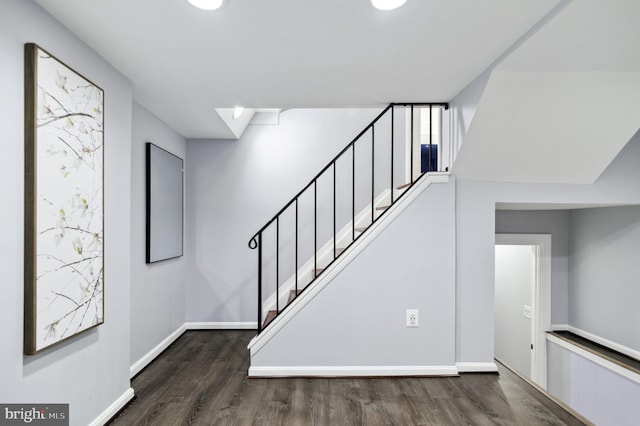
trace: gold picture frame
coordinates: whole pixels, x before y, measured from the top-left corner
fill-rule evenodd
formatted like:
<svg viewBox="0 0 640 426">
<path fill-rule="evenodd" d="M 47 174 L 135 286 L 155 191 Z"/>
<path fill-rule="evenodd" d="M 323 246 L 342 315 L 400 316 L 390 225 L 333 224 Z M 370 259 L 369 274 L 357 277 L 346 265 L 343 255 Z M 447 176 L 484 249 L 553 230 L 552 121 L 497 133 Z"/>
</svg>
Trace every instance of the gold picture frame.
<svg viewBox="0 0 640 426">
<path fill-rule="evenodd" d="M 35 44 L 29 42 L 25 47 L 25 167 L 24 353 L 31 355 L 104 323 L 104 93 L 102 89 Z"/>
</svg>

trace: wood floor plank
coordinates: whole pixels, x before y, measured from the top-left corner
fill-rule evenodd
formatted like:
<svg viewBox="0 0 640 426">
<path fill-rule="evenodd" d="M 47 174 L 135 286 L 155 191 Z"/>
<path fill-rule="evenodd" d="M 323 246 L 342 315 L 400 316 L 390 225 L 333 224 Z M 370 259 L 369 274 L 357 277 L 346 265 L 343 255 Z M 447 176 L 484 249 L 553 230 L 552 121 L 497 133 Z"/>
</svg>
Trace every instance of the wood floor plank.
<svg viewBox="0 0 640 426">
<path fill-rule="evenodd" d="M 428 394 L 425 388 L 422 384 L 422 379 L 410 378 L 394 382 L 399 386 L 399 395 L 402 403 L 412 424 L 419 425 L 427 425 L 438 424 L 437 419 L 442 419 L 443 414 L 432 398 Z"/>
<path fill-rule="evenodd" d="M 314 425 L 324 425 L 329 424 L 329 398 L 329 379 L 321 378 L 310 379 L 305 379 L 305 390 L 304 394 L 307 400 L 306 403 L 311 413 L 311 417 Z"/>
<path fill-rule="evenodd" d="M 249 365 L 247 345 L 256 332 L 236 330 L 232 331 L 188 331 L 131 381 L 137 397 L 111 424 L 116 425 L 207 425 L 235 426 L 264 425 L 495 425 L 582 425 L 580 421 L 507 369 L 500 367 L 500 374 L 468 374 L 457 377 L 429 378 L 301 378 L 249 379 L 246 375 Z"/>
</svg>

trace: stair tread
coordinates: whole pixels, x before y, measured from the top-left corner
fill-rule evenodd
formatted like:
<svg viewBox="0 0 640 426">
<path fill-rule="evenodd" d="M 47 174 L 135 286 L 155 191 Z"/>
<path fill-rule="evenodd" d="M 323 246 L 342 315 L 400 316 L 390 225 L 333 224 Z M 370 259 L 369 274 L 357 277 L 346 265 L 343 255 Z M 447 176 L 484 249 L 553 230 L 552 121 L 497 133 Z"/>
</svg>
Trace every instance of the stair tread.
<svg viewBox="0 0 640 426">
<path fill-rule="evenodd" d="M 406 183 L 395 188 L 398 190 L 401 190 L 409 187 L 410 185 L 411 187 L 412 182 L 407 182 L 409 183 Z"/>
<path fill-rule="evenodd" d="M 388 209 L 391 206 L 389 205 L 385 205 L 377 207 L 376 206 L 376 210 L 378 210 L 379 211 Z"/>
<path fill-rule="evenodd" d="M 264 321 L 263 320 L 263 324 L 262 328 L 266 327 L 272 320 L 276 318 L 277 314 L 278 313 L 274 310 L 270 310 L 267 314 Z"/>
<path fill-rule="evenodd" d="M 356 227 L 355 230 L 355 232 L 364 232 L 366 229 L 366 227 Z"/>
<path fill-rule="evenodd" d="M 301 292 L 303 290 L 290 290 L 288 301 L 287 303 L 291 303 Z"/>
</svg>

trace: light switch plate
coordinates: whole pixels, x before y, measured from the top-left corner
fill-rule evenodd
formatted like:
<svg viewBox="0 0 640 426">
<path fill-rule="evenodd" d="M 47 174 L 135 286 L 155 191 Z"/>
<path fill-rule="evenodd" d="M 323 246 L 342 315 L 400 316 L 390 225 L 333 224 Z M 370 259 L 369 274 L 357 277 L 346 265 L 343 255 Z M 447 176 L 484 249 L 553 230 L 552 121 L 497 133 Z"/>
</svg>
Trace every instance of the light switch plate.
<svg viewBox="0 0 640 426">
<path fill-rule="evenodd" d="M 524 305 L 523 306 L 523 313 L 524 317 L 530 319 L 532 318 L 531 307 L 532 306 Z"/>
</svg>

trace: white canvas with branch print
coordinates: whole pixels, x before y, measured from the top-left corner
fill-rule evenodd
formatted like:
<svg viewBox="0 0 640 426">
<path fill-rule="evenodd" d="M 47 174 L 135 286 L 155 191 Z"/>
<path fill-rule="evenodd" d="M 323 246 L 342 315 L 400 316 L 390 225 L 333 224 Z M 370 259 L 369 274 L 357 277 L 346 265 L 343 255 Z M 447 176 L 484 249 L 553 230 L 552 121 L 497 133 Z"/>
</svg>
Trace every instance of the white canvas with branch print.
<svg viewBox="0 0 640 426">
<path fill-rule="evenodd" d="M 103 135 L 103 91 L 41 49 L 36 48 L 35 151 L 35 313 L 35 352 L 97 325 L 103 323 Z"/>
</svg>

